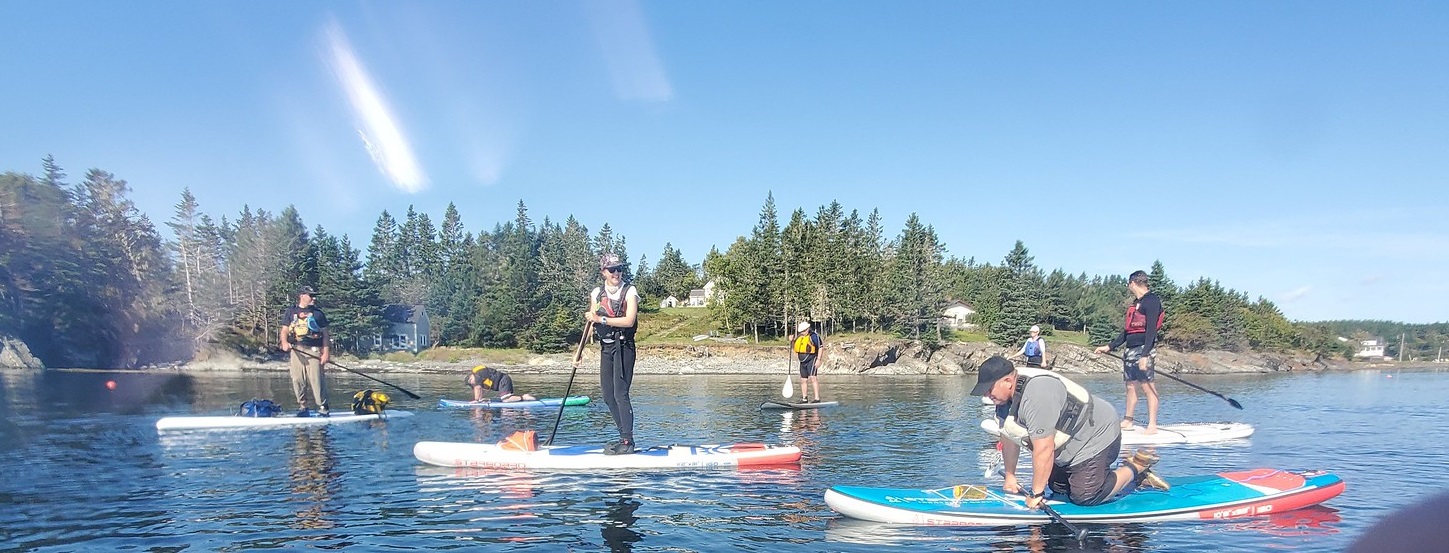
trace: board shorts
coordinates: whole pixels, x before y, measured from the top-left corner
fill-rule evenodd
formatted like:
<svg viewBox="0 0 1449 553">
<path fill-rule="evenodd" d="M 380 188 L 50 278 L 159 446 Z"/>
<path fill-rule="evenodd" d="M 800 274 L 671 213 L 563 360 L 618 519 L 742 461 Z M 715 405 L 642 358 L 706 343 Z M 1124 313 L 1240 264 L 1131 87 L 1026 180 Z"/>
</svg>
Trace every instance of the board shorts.
<svg viewBox="0 0 1449 553">
<path fill-rule="evenodd" d="M 1150 383 L 1154 381 L 1155 375 L 1155 355 L 1147 355 L 1148 362 L 1145 371 L 1138 366 L 1138 360 L 1142 358 L 1142 346 L 1125 349 L 1123 357 L 1123 370 L 1124 382 L 1137 382 Z"/>
<path fill-rule="evenodd" d="M 807 360 L 801 359 L 799 366 L 799 374 L 801 378 L 809 378 L 817 376 L 818 372 L 816 365 L 818 357 L 812 357 Z"/>
<path fill-rule="evenodd" d="M 1071 503 L 1084 506 L 1098 505 L 1110 501 L 1116 484 L 1116 475 L 1112 466 L 1121 454 L 1121 435 L 1112 444 L 1093 457 L 1076 465 L 1065 467 L 1054 465 L 1047 485 L 1055 495 L 1067 497 Z"/>
<path fill-rule="evenodd" d="M 1039 368 L 1043 366 L 1042 364 L 1043 360 L 1043 356 L 1039 355 L 1032 356 L 1026 356 L 1026 362 L 1027 366 Z"/>
</svg>

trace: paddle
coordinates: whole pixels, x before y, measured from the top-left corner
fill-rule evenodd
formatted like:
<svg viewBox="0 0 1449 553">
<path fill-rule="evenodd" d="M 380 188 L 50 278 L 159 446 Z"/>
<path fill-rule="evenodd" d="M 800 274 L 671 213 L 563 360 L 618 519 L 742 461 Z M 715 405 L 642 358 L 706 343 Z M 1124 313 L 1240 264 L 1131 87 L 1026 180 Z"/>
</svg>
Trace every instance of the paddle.
<svg viewBox="0 0 1449 553">
<path fill-rule="evenodd" d="M 327 363 L 361 376 L 396 389 L 413 399 L 421 399 L 421 396 L 394 384 L 379 379 L 362 372 L 355 370 L 329 359 Z M 305 356 L 320 360 L 318 357 L 300 348 L 294 347 L 291 351 L 297 352 Z"/>
<path fill-rule="evenodd" d="M 1231 406 L 1240 410 L 1245 408 L 1236 400 L 1214 391 L 1202 387 L 1175 376 L 1173 374 L 1163 371 L 1158 373 L 1171 379 L 1200 391 L 1202 391 L 1218 397 L 1228 402 Z M 1124 359 L 1120 356 L 1109 352 L 1107 355 L 1121 360 Z"/>
<path fill-rule="evenodd" d="M 791 359 L 793 356 L 793 349 L 791 346 L 788 340 L 786 349 L 787 353 L 787 361 L 786 365 L 787 369 L 787 373 L 781 390 L 781 394 L 784 398 L 789 399 L 793 397 L 793 388 L 792 377 L 790 370 Z"/>
<path fill-rule="evenodd" d="M 1043 497 L 1039 503 L 1040 508 L 1044 511 L 1056 522 L 1067 528 L 1073 535 L 1079 543 L 1085 542 L 1087 535 L 1087 530 L 1079 527 L 1063 518 L 1059 513 L 1046 502 Z"/>
<path fill-rule="evenodd" d="M 592 324 L 586 322 L 582 336 L 577 348 L 572 364 L 573 368 L 567 384 L 565 393 L 561 402 L 559 412 L 556 418 L 555 424 L 548 438 L 543 445 L 551 445 L 555 437 L 560 424 L 564 409 L 567 405 L 571 391 L 571 387 L 582 359 L 585 344 L 589 341 L 593 328 Z"/>
</svg>

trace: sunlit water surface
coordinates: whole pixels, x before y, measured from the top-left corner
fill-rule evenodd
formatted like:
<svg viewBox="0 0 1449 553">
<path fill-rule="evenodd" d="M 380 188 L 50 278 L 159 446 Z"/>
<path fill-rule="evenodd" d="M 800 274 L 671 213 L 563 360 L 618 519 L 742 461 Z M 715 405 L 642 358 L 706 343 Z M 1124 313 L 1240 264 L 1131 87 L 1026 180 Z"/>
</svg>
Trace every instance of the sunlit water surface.
<svg viewBox="0 0 1449 553">
<path fill-rule="evenodd" d="M 1259 429 L 1250 440 L 1216 446 L 1164 448 L 1160 472 L 1168 476 L 1260 467 L 1326 469 L 1347 480 L 1347 492 L 1321 507 L 1248 520 L 1090 526 L 1090 540 L 1078 545 L 1061 527 L 949 528 L 891 526 L 843 519 L 824 506 L 823 491 L 835 484 L 933 488 L 981 481 L 990 445 L 977 425 L 983 411 L 976 398 L 966 397 L 972 380 L 959 377 L 825 377 L 825 396 L 842 404 L 815 412 L 761 412 L 759 402 L 778 397 L 782 376 L 642 376 L 633 388 L 641 444 L 764 442 L 796 444 L 806 452 L 800 465 L 769 469 L 659 472 L 510 472 L 427 467 L 412 457 L 412 446 L 420 440 L 494 442 L 517 429 L 534 429 L 546 438 L 558 411 L 437 409 L 437 397 L 465 398 L 459 377 L 434 375 L 380 375 L 425 397 L 415 402 L 395 392 L 393 408 L 415 411 L 415 417 L 321 428 L 157 433 L 154 422 L 163 415 L 222 414 L 251 397 L 269 397 L 291 406 L 285 374 L 268 372 L 186 375 L 72 371 L 0 372 L 0 551 L 235 551 L 256 549 L 445 550 L 505 545 L 509 550 L 716 551 L 838 551 L 925 550 L 982 551 L 1318 551 L 1342 549 L 1377 519 L 1415 499 L 1448 487 L 1445 421 L 1449 419 L 1449 376 L 1431 370 L 1269 375 L 1195 376 L 1191 380 L 1242 402 L 1242 412 L 1212 396 L 1163 380 L 1164 422 L 1244 421 Z M 607 410 L 599 402 L 565 411 L 555 444 L 603 443 L 614 437 Z M 519 375 L 518 385 L 540 396 L 561 396 L 568 376 Z M 347 404 L 352 392 L 377 384 L 334 371 L 332 403 Z M 1121 380 L 1103 376 L 1078 379 L 1121 408 Z M 597 374 L 585 372 L 575 381 L 575 393 L 598 396 Z"/>
</svg>

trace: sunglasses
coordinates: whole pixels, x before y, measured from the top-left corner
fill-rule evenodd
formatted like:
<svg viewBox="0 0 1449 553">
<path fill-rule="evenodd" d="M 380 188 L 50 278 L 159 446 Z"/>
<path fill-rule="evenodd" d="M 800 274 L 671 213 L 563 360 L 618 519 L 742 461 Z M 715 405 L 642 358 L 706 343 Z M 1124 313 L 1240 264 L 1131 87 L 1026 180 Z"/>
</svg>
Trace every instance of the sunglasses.
<svg viewBox="0 0 1449 553">
<path fill-rule="evenodd" d="M 623 271 L 622 267 L 610 267 L 606 268 L 601 269 L 606 272 L 615 273 L 619 273 Z"/>
</svg>

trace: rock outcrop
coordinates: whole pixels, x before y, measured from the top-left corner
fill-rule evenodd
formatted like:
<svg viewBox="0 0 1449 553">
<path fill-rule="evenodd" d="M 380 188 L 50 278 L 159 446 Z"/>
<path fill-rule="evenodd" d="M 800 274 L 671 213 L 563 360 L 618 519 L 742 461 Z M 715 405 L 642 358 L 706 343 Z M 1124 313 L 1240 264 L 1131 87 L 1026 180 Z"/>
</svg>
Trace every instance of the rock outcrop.
<svg viewBox="0 0 1449 553">
<path fill-rule="evenodd" d="M 25 343 L 16 338 L 0 334 L 0 368 L 39 369 L 44 369 L 43 363 L 33 356 Z"/>
</svg>

